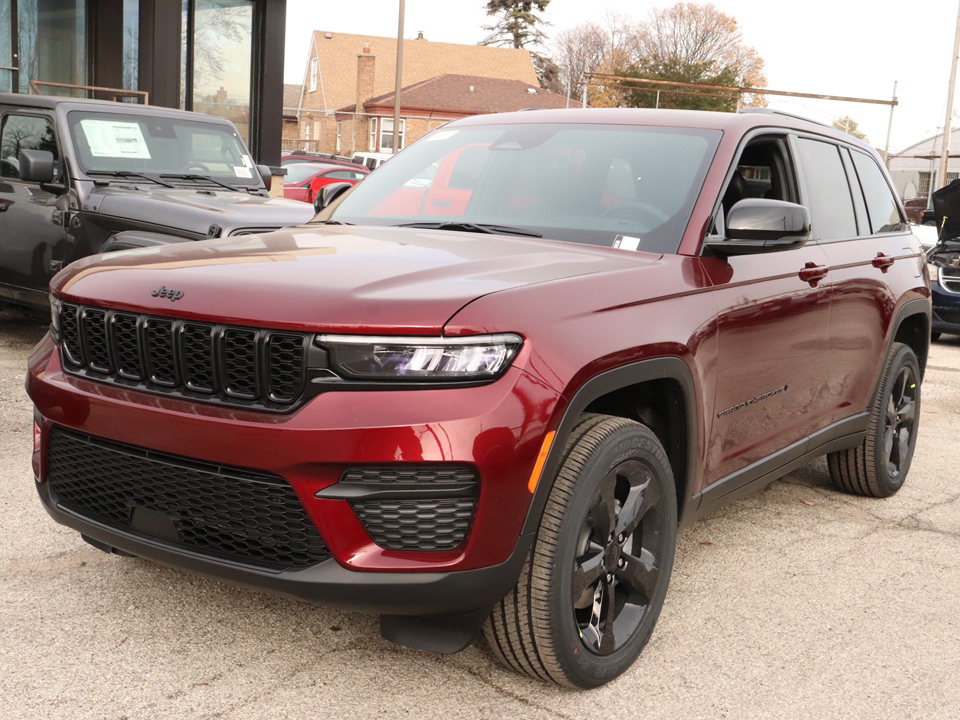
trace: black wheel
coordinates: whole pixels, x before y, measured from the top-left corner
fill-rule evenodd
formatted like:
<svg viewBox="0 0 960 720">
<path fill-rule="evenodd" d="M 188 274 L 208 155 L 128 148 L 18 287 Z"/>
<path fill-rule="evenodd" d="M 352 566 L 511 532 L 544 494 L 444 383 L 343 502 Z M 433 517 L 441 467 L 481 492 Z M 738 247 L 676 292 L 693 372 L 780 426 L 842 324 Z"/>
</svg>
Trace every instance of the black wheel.
<svg viewBox="0 0 960 720">
<path fill-rule="evenodd" d="M 935 341 L 939 339 L 942 333 L 938 332 L 931 332 L 931 341 Z"/>
<path fill-rule="evenodd" d="M 630 420 L 601 415 L 585 415 L 573 430 L 564 450 L 564 458 L 546 506 L 538 535 L 515 589 L 496 606 L 484 629 L 489 646 L 503 663 L 527 675 L 570 687 L 594 688 L 611 680 L 629 668 L 649 640 L 665 598 L 674 559 L 677 523 L 676 489 L 667 456 L 657 438 L 647 427 Z"/>
<path fill-rule="evenodd" d="M 912 348 L 895 342 L 889 354 L 872 408 L 869 426 L 866 437 L 860 446 L 828 454 L 828 466 L 832 478 L 839 487 L 851 493 L 874 497 L 888 497 L 896 493 L 903 484 L 910 466 L 916 442 L 920 407 L 920 375 L 918 362 Z"/>
</svg>

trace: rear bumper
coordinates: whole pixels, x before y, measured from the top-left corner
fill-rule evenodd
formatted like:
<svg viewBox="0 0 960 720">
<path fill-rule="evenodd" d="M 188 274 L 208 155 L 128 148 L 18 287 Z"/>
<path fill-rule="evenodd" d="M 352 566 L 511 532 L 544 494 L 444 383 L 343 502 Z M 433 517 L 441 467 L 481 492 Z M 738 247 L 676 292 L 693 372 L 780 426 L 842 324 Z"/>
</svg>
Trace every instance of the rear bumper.
<svg viewBox="0 0 960 720">
<path fill-rule="evenodd" d="M 126 532 L 84 518 L 59 506 L 47 483 L 37 483 L 38 494 L 46 510 L 55 521 L 77 531 L 101 545 L 207 577 L 252 589 L 341 609 L 387 615 L 452 615 L 466 613 L 493 605 L 513 588 L 534 536 L 521 536 L 514 551 L 506 561 L 496 566 L 458 572 L 359 572 L 346 569 L 332 559 L 302 570 L 272 572 L 244 565 L 222 561 L 157 542 L 145 536 Z"/>
</svg>

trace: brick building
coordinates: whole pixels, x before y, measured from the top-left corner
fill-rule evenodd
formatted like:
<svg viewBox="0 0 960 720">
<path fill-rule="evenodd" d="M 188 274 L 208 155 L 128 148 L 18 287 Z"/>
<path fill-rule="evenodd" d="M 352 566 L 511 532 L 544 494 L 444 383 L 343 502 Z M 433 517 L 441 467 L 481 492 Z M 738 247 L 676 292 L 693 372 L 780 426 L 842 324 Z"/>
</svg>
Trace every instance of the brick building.
<svg viewBox="0 0 960 720">
<path fill-rule="evenodd" d="M 285 138 L 285 149 L 295 148 L 350 155 L 354 152 L 393 148 L 392 105 L 395 86 L 397 40 L 393 38 L 315 31 L 312 38 L 298 111 L 299 139 L 295 142 Z M 402 113 L 400 133 L 400 148 L 418 138 L 430 129 L 457 117 L 498 110 L 474 104 L 468 109 L 452 107 L 416 107 L 410 102 L 412 115 L 408 117 L 406 93 L 416 91 L 421 84 L 443 75 L 471 76 L 475 89 L 485 80 L 493 79 L 514 81 L 541 94 L 530 52 L 519 49 L 431 42 L 421 37 L 403 41 Z M 390 112 L 383 112 L 385 98 L 389 98 Z M 535 106 L 531 101 L 519 107 Z M 411 127 L 405 131 L 408 119 Z"/>
</svg>

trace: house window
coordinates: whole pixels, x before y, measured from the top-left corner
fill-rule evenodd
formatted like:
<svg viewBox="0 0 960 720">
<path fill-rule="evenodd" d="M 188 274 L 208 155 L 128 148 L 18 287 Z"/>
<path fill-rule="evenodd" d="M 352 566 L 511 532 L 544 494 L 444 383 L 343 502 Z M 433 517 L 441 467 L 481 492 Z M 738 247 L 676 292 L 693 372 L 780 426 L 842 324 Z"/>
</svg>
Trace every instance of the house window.
<svg viewBox="0 0 960 720">
<path fill-rule="evenodd" d="M 303 139 L 310 141 L 311 137 L 311 123 L 307 122 L 304 126 L 304 132 Z"/>
<path fill-rule="evenodd" d="M 378 118 L 371 118 L 369 121 L 368 151 L 375 152 L 379 151 L 379 147 L 377 143 Z"/>
<path fill-rule="evenodd" d="M 317 91 L 319 70 L 318 59 L 317 57 L 313 57 L 310 62 L 310 74 L 309 91 L 313 92 Z"/>
<path fill-rule="evenodd" d="M 342 122 L 337 122 L 336 147 L 335 152 L 340 154 L 341 150 L 342 130 Z"/>
<path fill-rule="evenodd" d="M 919 172 L 919 178 L 917 195 L 921 197 L 929 197 L 931 193 L 931 178 L 936 179 L 936 173 L 926 172 Z M 947 180 L 947 184 L 960 177 L 960 173 L 952 172 L 948 172 L 946 176 Z"/>
<path fill-rule="evenodd" d="M 380 149 L 385 152 L 392 151 L 394 147 L 393 141 L 394 133 L 394 122 L 393 118 L 382 118 L 380 124 L 381 128 L 380 137 Z M 405 123 L 405 119 L 400 119 L 398 150 L 404 148 Z"/>
<path fill-rule="evenodd" d="M 320 140 L 322 135 L 321 130 L 321 122 L 314 122 L 314 137 L 316 140 Z"/>
</svg>

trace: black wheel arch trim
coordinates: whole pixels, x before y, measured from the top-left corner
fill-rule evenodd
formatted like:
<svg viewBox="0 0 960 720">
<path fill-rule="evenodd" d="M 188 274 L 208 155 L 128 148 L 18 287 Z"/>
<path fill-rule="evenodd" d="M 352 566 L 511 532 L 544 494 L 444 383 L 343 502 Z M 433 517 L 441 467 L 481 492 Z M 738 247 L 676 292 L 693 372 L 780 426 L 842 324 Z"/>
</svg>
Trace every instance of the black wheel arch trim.
<svg viewBox="0 0 960 720">
<path fill-rule="evenodd" d="M 895 315 L 891 331 L 887 340 L 883 359 L 888 357 L 895 342 L 898 342 L 897 338 L 899 330 L 906 319 L 914 316 L 921 315 L 925 317 L 927 329 L 927 341 L 923 354 L 917 354 L 920 371 L 921 381 L 924 374 L 929 352 L 929 337 L 933 324 L 933 313 L 931 299 L 927 298 L 910 300 L 901 305 Z M 882 379 L 882 371 L 878 376 L 871 399 L 876 396 Z"/>
<path fill-rule="evenodd" d="M 681 479 L 675 477 L 675 482 L 684 489 L 683 497 L 678 497 L 678 510 L 683 525 L 687 512 L 694 509 L 690 501 L 690 493 L 697 466 L 697 449 L 699 445 L 699 416 L 696 387 L 691 369 L 680 357 L 670 356 L 644 360 L 603 372 L 589 379 L 578 388 L 563 411 L 563 416 L 557 428 L 555 437 L 532 499 L 521 535 L 528 535 L 536 532 L 555 478 L 563 459 L 564 449 L 571 431 L 577 420 L 591 402 L 614 391 L 633 385 L 656 380 L 672 380 L 678 383 L 683 397 L 687 436 L 685 476 Z"/>
</svg>

